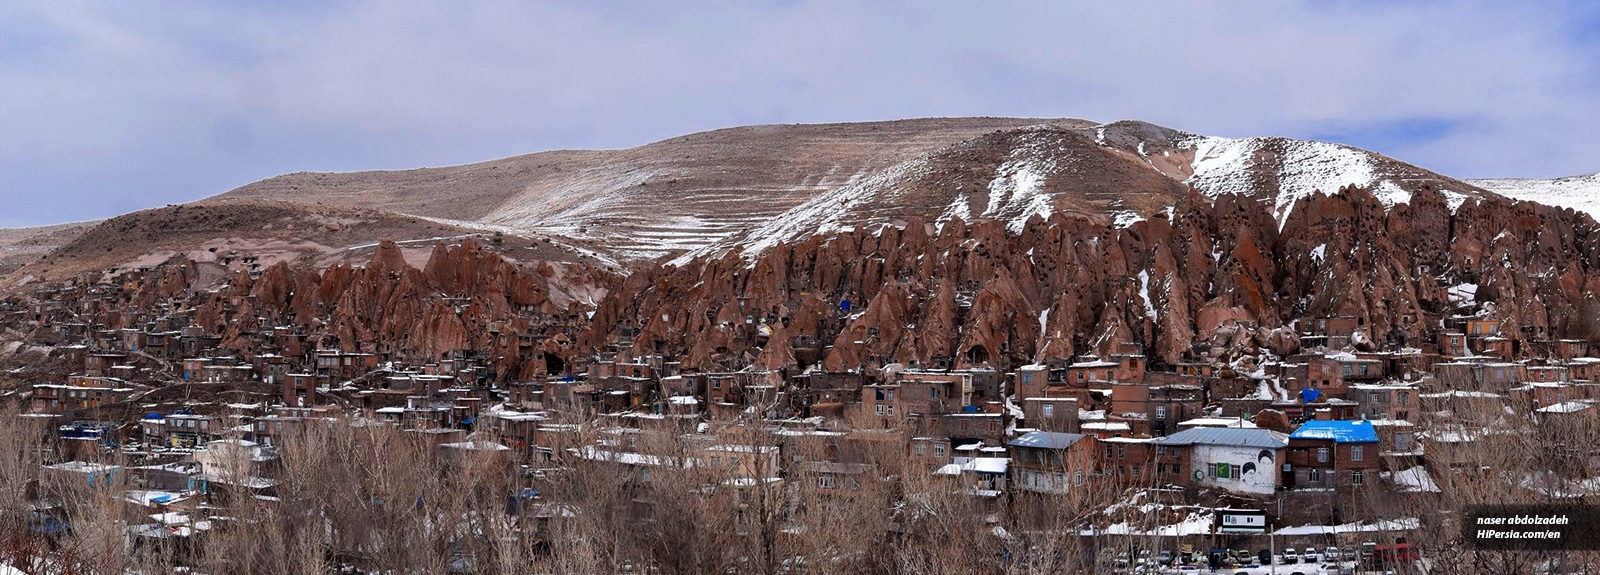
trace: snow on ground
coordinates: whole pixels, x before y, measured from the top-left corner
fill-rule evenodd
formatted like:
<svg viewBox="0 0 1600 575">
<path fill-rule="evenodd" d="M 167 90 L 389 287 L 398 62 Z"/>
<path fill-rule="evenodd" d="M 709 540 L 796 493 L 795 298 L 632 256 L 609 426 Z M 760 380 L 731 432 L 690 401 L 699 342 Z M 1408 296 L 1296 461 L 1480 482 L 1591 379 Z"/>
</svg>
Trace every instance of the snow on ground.
<svg viewBox="0 0 1600 575">
<path fill-rule="evenodd" d="M 1600 219 L 1600 173 L 1547 180 L 1533 179 L 1487 179 L 1465 180 L 1469 183 L 1516 200 L 1526 200 L 1550 205 L 1573 208 Z"/>
<path fill-rule="evenodd" d="M 1150 280 L 1149 273 L 1145 270 L 1140 270 L 1139 275 L 1141 284 L 1140 295 L 1142 299 L 1146 314 L 1152 322 L 1157 321 L 1158 316 L 1149 292 Z"/>
<path fill-rule="evenodd" d="M 912 179 L 928 168 L 927 160 L 919 158 L 898 164 L 888 169 L 817 195 L 803 203 L 754 227 L 747 236 L 750 240 L 744 245 L 746 254 L 758 254 L 783 242 L 790 242 L 813 235 L 844 231 L 854 227 L 844 223 L 845 218 L 851 215 L 854 209 Z M 716 251 L 717 243 L 706 247 L 690 251 L 669 263 L 681 265 L 702 254 Z"/>
<path fill-rule="evenodd" d="M 1447 206 L 1451 214 L 1455 214 L 1460 207 L 1465 204 L 1469 197 L 1462 193 L 1441 189 L 1441 193 L 1445 198 Z"/>
<path fill-rule="evenodd" d="M 1326 244 L 1324 243 L 1311 250 L 1310 253 L 1311 257 L 1319 264 L 1324 261 L 1326 249 Z"/>
<path fill-rule="evenodd" d="M 1127 228 L 1138 222 L 1147 219 L 1134 212 L 1130 211 L 1119 211 L 1113 213 L 1113 227 L 1120 229 Z"/>
<path fill-rule="evenodd" d="M 1278 536 L 1333 535 L 1340 533 L 1367 532 L 1409 531 L 1418 529 L 1421 525 L 1417 518 L 1402 518 L 1400 519 L 1383 520 L 1372 523 L 1351 523 L 1334 526 L 1318 525 L 1299 526 L 1282 528 L 1273 533 Z"/>
<path fill-rule="evenodd" d="M 1273 211 L 1281 227 L 1294 203 L 1315 193 L 1331 194 L 1347 184 L 1373 188 L 1376 196 L 1387 206 L 1410 201 L 1410 195 L 1395 182 L 1380 177 L 1369 152 L 1338 144 L 1277 138 L 1244 138 L 1198 137 L 1179 145 L 1193 149 L 1192 174 L 1186 182 L 1211 197 L 1232 193 L 1249 194 L 1257 184 L 1257 157 L 1270 150 L 1268 146 L 1281 146 L 1281 153 L 1277 155 L 1279 190 L 1274 200 Z"/>
<path fill-rule="evenodd" d="M 1384 475 L 1403 491 L 1414 492 L 1422 492 L 1439 493 L 1440 489 L 1424 467 L 1416 466 L 1399 472 L 1385 472 Z"/>
<path fill-rule="evenodd" d="M 1473 303 L 1476 299 L 1476 293 L 1479 285 L 1471 283 L 1463 283 L 1448 288 L 1448 297 L 1453 303 L 1460 304 Z"/>
<path fill-rule="evenodd" d="M 1020 143 L 1012 148 L 1005 162 L 997 168 L 995 178 L 989 183 L 987 203 L 982 217 L 1006 221 L 1008 230 L 1019 233 L 1031 216 L 1038 215 L 1042 218 L 1048 217 L 1054 210 L 1053 195 L 1044 188 L 1048 178 L 1059 169 L 1055 159 L 1061 156 L 1048 149 L 1049 142 L 1035 134 L 1029 133 L 1019 137 Z"/>
</svg>

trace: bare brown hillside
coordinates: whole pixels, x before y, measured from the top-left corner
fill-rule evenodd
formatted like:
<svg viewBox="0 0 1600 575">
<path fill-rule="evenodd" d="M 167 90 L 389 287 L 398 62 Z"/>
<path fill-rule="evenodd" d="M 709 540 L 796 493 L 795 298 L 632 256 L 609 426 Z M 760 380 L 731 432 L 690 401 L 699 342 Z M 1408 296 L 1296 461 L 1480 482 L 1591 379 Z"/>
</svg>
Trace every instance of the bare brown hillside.
<svg viewBox="0 0 1600 575">
<path fill-rule="evenodd" d="M 855 182 L 885 168 L 994 131 L 1046 123 L 1075 127 L 1093 126 L 1088 121 L 1003 118 L 940 118 L 866 123 L 748 126 L 691 134 L 625 150 L 544 152 L 461 166 L 397 171 L 289 174 L 251 184 L 206 200 L 208 204 L 254 198 L 338 206 L 362 206 L 430 217 L 472 221 L 599 240 L 623 256 L 650 257 L 701 246 L 776 216 L 824 191 Z"/>
</svg>

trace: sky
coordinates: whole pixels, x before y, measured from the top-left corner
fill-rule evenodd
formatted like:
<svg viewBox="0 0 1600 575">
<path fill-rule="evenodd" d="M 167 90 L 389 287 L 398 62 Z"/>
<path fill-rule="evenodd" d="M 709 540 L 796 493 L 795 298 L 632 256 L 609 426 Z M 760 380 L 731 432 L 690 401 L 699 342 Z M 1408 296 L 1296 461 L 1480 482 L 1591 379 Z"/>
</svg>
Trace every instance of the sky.
<svg viewBox="0 0 1600 575">
<path fill-rule="evenodd" d="M 286 172 L 396 169 L 456 164 L 552 149 L 629 147 L 691 132 L 745 124 L 857 121 L 936 116 L 1075 117 L 1107 122 L 1132 118 L 1219 137 L 1277 135 L 1334 141 L 1364 147 L 1455 177 L 1555 177 L 1600 171 L 1600 9 L 1584 2 L 1156 2 L 786 1 L 729 3 L 476 1 L 270 2 L 46 2 L 0 3 L 0 227 L 80 221 L 205 197 Z"/>
</svg>

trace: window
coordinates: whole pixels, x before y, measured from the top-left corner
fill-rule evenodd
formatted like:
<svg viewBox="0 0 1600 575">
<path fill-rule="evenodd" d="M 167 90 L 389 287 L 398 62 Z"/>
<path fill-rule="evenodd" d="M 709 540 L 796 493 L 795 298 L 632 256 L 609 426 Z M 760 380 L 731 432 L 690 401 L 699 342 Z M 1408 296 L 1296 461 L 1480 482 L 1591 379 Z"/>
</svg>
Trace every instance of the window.
<svg viewBox="0 0 1600 575">
<path fill-rule="evenodd" d="M 1364 446 L 1351 446 L 1351 461 L 1362 461 L 1364 456 Z"/>
<path fill-rule="evenodd" d="M 712 379 L 712 385 L 713 389 L 721 389 L 722 385 L 720 379 Z"/>
<path fill-rule="evenodd" d="M 1076 471 L 1074 474 L 1074 485 L 1082 485 L 1083 481 L 1083 473 L 1080 471 Z"/>
<path fill-rule="evenodd" d="M 1157 446 L 1156 453 L 1158 456 L 1166 454 L 1166 446 Z"/>
<path fill-rule="evenodd" d="M 1053 418 L 1054 413 L 1054 406 L 1050 404 L 1046 404 L 1042 406 L 1043 416 L 1046 418 Z"/>
<path fill-rule="evenodd" d="M 1327 463 L 1329 460 L 1329 448 L 1317 448 L 1317 461 L 1320 463 Z"/>
<path fill-rule="evenodd" d="M 1036 464 L 1042 465 L 1045 464 L 1046 456 L 1045 451 L 1036 449 L 1032 450 L 1034 454 Z"/>
<path fill-rule="evenodd" d="M 936 456 L 943 457 L 946 453 L 946 447 L 943 443 L 934 444 L 934 455 Z"/>
<path fill-rule="evenodd" d="M 1345 376 L 1351 376 L 1353 373 L 1353 366 L 1345 363 L 1342 367 L 1342 374 Z"/>
<path fill-rule="evenodd" d="M 925 455 L 926 451 L 926 445 L 918 443 L 915 447 L 915 454 L 919 456 Z"/>
<path fill-rule="evenodd" d="M 818 484 L 820 488 L 827 489 L 831 489 L 835 487 L 835 478 L 833 474 L 826 473 L 818 475 Z"/>
<path fill-rule="evenodd" d="M 1021 375 L 1022 383 L 1025 385 L 1029 385 L 1033 383 L 1033 373 L 1024 373 Z"/>
<path fill-rule="evenodd" d="M 1167 415 L 1167 407 L 1164 405 L 1158 405 L 1155 409 L 1155 419 L 1165 419 Z"/>
<path fill-rule="evenodd" d="M 1407 406 L 1409 396 L 1408 392 L 1402 391 L 1397 393 L 1396 400 L 1396 404 L 1400 406 Z"/>
<path fill-rule="evenodd" d="M 1309 470 L 1308 477 L 1311 482 L 1320 482 L 1322 479 L 1322 470 L 1314 468 Z"/>
<path fill-rule="evenodd" d="M 938 399 L 938 389 L 930 387 L 930 399 Z"/>
<path fill-rule="evenodd" d="M 1138 478 L 1140 474 L 1140 466 L 1136 465 L 1131 467 L 1131 476 L 1134 478 Z"/>
<path fill-rule="evenodd" d="M 1126 447 L 1122 445 L 1117 445 L 1117 457 L 1120 459 L 1126 457 Z"/>
<path fill-rule="evenodd" d="M 882 417 L 884 414 L 884 406 L 880 404 L 875 406 L 875 410 L 877 415 Z"/>
<path fill-rule="evenodd" d="M 1171 448 L 1170 453 L 1173 457 L 1177 457 L 1181 456 L 1181 452 L 1182 448 L 1175 446 Z"/>
<path fill-rule="evenodd" d="M 1364 471 L 1356 470 L 1351 472 L 1351 484 L 1359 486 L 1360 485 L 1364 485 Z"/>
<path fill-rule="evenodd" d="M 1113 458 L 1113 446 L 1110 444 L 1106 444 L 1105 449 L 1105 458 L 1109 459 Z"/>
<path fill-rule="evenodd" d="M 893 401 L 895 392 L 891 389 L 892 390 L 887 390 L 886 395 L 886 399 L 889 401 Z"/>
<path fill-rule="evenodd" d="M 887 407 L 887 415 L 892 417 L 894 414 L 894 406 L 891 405 Z"/>
</svg>

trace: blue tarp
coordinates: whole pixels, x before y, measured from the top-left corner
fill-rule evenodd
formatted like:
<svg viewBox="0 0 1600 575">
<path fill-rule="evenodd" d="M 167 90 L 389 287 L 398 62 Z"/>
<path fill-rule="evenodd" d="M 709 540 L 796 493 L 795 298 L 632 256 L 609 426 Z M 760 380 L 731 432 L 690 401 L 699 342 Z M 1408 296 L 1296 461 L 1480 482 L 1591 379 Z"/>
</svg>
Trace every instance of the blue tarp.
<svg viewBox="0 0 1600 575">
<path fill-rule="evenodd" d="M 1290 439 L 1312 439 L 1331 440 L 1337 443 L 1376 443 L 1378 439 L 1374 428 L 1370 421 L 1362 420 L 1313 420 L 1307 422 L 1290 435 Z"/>
<path fill-rule="evenodd" d="M 1300 391 L 1300 394 L 1302 403 L 1310 403 L 1315 401 L 1321 396 L 1321 392 L 1319 390 L 1312 388 L 1305 388 Z"/>
</svg>

